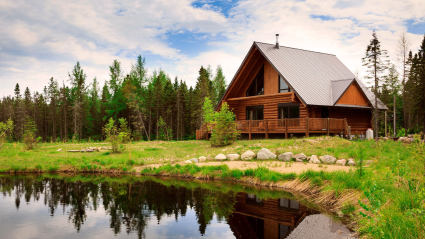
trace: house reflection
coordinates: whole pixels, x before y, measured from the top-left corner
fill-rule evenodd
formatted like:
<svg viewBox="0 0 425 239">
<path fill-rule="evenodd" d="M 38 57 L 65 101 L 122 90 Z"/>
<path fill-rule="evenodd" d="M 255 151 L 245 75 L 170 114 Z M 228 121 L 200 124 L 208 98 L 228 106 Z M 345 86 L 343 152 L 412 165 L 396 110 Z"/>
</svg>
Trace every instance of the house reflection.
<svg viewBox="0 0 425 239">
<path fill-rule="evenodd" d="M 239 193 L 236 195 L 237 201 L 234 207 L 234 211 L 228 220 L 228 222 L 236 238 L 260 239 L 263 238 L 271 239 L 284 238 L 308 215 L 313 214 L 317 212 L 301 204 L 296 200 L 285 198 L 261 200 L 253 194 Z"/>
</svg>

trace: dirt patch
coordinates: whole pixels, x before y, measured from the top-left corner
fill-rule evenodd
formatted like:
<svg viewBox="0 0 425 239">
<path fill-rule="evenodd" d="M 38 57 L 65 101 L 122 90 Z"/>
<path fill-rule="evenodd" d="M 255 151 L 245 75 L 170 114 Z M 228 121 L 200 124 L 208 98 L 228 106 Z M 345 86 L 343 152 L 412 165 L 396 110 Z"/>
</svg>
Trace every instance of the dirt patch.
<svg viewBox="0 0 425 239">
<path fill-rule="evenodd" d="M 220 162 L 215 161 L 211 162 L 196 163 L 196 165 L 201 167 L 204 166 L 212 166 L 227 165 L 231 169 L 238 169 L 243 170 L 250 169 L 254 169 L 258 167 L 265 167 L 273 171 L 286 174 L 287 173 L 293 173 L 300 174 L 308 170 L 317 171 L 323 171 L 327 172 L 338 171 L 343 171 L 347 172 L 353 168 L 348 166 L 332 165 L 316 164 L 297 162 L 266 161 L 262 162 L 246 161 L 228 161 Z M 150 167 L 152 168 L 160 166 L 164 164 L 151 164 L 133 168 L 139 173 L 142 169 Z"/>
</svg>

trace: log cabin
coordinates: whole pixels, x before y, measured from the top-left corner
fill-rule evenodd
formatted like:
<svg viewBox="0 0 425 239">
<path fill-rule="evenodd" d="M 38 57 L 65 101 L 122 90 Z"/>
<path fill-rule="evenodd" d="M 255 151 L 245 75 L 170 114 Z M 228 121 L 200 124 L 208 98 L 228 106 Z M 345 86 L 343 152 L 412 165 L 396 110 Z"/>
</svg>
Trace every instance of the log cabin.
<svg viewBox="0 0 425 239">
<path fill-rule="evenodd" d="M 366 130 L 372 127 L 372 114 L 375 104 L 374 94 L 333 54 L 324 53 L 282 46 L 278 44 L 278 33 L 276 39 L 276 44 L 254 42 L 248 52 L 218 105 L 216 111 L 220 108 L 222 103 L 226 102 L 235 115 L 237 127 L 242 136 L 247 135 L 250 140 L 253 135 L 261 135 L 267 138 L 271 135 L 285 136 L 299 134 L 308 136 L 312 134 L 365 135 Z M 210 133 L 204 124 L 196 133 L 196 139 L 208 138 Z M 377 110 L 387 110 L 386 106 L 377 98 Z"/>
</svg>

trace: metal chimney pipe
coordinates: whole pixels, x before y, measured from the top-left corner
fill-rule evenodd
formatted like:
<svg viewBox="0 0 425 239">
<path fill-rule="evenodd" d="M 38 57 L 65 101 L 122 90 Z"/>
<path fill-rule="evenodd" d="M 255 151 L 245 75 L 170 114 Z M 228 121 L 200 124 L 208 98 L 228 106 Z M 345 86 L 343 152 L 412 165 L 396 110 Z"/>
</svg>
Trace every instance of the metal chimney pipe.
<svg viewBox="0 0 425 239">
<path fill-rule="evenodd" d="M 275 46 L 278 50 L 279 48 L 279 41 L 278 43 L 279 34 L 276 34 L 276 46 Z"/>
</svg>

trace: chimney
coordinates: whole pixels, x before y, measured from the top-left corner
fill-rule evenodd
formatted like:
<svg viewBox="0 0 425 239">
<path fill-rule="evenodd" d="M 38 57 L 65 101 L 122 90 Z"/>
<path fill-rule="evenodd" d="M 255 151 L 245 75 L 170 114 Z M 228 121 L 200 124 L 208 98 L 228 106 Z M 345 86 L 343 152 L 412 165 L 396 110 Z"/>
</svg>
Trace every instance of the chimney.
<svg viewBox="0 0 425 239">
<path fill-rule="evenodd" d="M 279 41 L 278 43 L 279 34 L 276 34 L 276 44 L 275 46 L 278 50 L 279 48 Z"/>
</svg>

